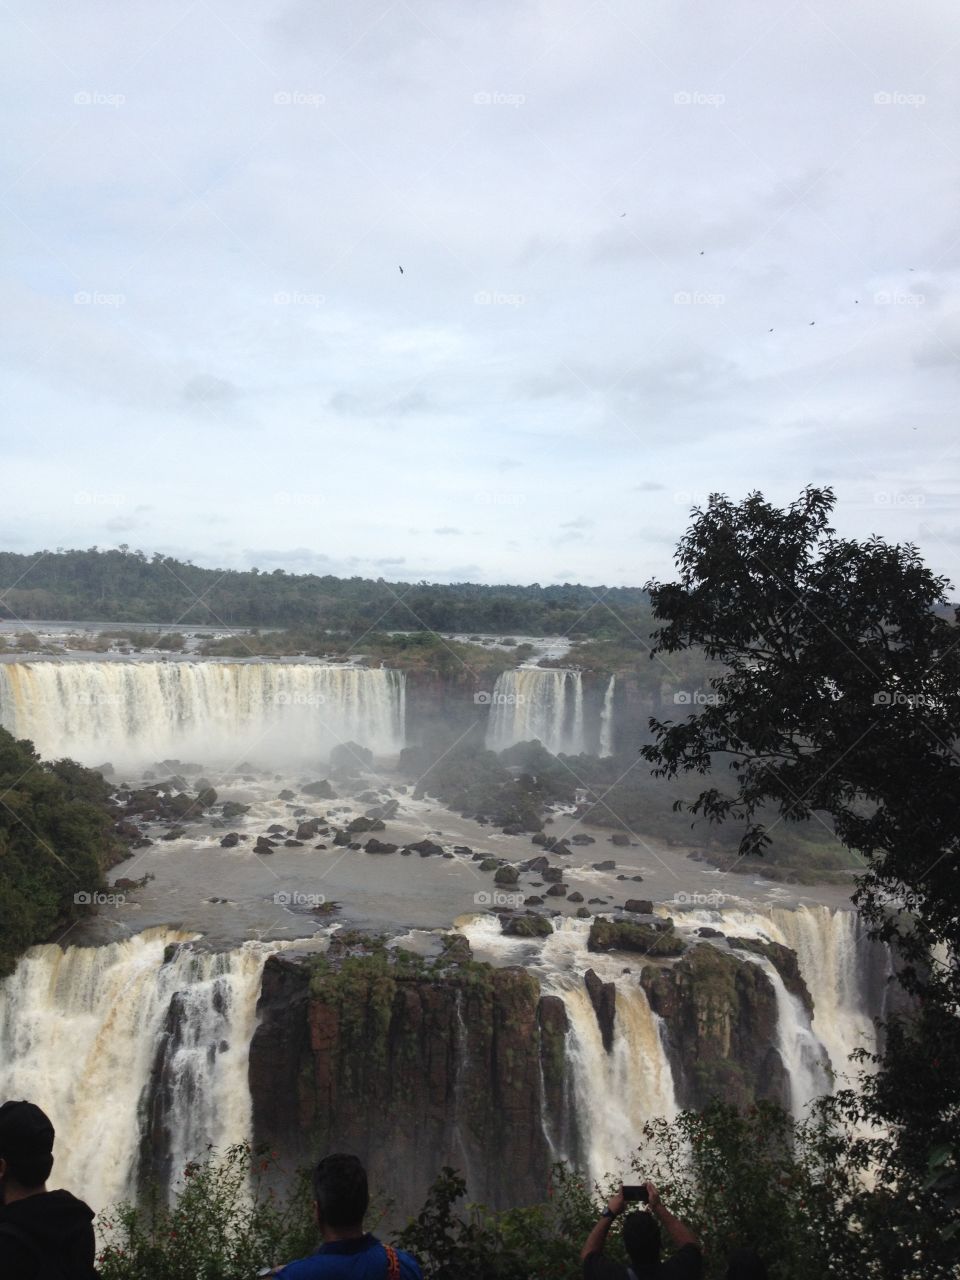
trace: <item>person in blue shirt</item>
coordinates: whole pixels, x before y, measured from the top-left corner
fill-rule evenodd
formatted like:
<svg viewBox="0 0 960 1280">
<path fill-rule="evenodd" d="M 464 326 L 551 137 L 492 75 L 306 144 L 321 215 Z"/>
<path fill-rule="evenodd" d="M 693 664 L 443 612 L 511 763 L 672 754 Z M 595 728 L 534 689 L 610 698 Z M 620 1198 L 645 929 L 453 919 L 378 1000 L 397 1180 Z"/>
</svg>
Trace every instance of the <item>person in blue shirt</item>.
<svg viewBox="0 0 960 1280">
<path fill-rule="evenodd" d="M 369 1201 L 366 1170 L 356 1156 L 345 1154 L 332 1154 L 320 1160 L 314 1172 L 313 1181 L 316 1218 L 324 1243 L 309 1256 L 287 1264 L 273 1273 L 282 1280 L 423 1280 L 421 1267 L 410 1254 L 383 1244 L 362 1227 Z"/>
</svg>

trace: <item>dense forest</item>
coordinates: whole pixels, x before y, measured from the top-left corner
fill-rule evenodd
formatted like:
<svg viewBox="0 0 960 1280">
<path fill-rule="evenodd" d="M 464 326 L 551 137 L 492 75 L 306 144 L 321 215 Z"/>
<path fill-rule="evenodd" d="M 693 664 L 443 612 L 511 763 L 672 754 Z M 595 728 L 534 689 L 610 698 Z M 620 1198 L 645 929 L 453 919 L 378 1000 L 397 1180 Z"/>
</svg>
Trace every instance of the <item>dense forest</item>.
<svg viewBox="0 0 960 1280">
<path fill-rule="evenodd" d="M 313 626 L 353 634 L 367 630 L 420 630 L 622 637 L 640 629 L 647 633 L 650 620 L 648 596 L 644 589 L 570 584 L 547 586 L 405 583 L 375 579 L 290 574 L 279 568 L 270 572 L 208 569 L 167 557 L 122 547 L 115 549 L 62 550 L 24 554 L 0 552 L 0 620 L 63 620 L 227 626 Z"/>
<path fill-rule="evenodd" d="M 47 940 L 56 929 L 63 929 L 88 910 L 92 895 L 104 888 L 104 872 L 127 854 L 113 830 L 114 816 L 109 806 L 110 785 L 97 773 L 66 759 L 53 762 L 41 761 L 28 741 L 16 741 L 10 733 L 0 727 L 0 954 L 0 978 L 13 971 L 17 956 L 29 945 Z"/>
</svg>

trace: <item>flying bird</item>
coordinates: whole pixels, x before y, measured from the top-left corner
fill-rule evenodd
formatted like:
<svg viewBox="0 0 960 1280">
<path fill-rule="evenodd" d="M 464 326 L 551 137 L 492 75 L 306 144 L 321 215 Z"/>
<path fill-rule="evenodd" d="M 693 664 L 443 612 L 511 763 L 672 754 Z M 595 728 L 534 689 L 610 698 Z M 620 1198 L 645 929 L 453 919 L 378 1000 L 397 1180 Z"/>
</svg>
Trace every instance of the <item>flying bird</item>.
<svg viewBox="0 0 960 1280">
<path fill-rule="evenodd" d="M 402 265 L 398 267 L 400 272 L 402 275 L 404 272 Z"/>
<path fill-rule="evenodd" d="M 774 332 L 774 329 L 772 328 L 767 331 L 771 333 Z"/>
<path fill-rule="evenodd" d="M 812 326 L 815 325 L 816 322 L 815 321 L 814 321 L 809 322 L 811 327 Z"/>
<path fill-rule="evenodd" d="M 704 252 L 705 251 L 701 250 L 699 256 L 704 256 Z"/>
</svg>

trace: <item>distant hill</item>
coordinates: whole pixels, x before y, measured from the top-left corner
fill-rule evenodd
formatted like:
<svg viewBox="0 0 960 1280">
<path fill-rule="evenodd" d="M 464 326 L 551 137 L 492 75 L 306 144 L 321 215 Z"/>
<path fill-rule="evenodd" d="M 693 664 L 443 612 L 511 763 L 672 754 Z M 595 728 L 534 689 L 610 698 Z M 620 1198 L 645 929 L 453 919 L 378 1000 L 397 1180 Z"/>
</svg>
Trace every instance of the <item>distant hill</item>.
<svg viewBox="0 0 960 1280">
<path fill-rule="evenodd" d="M 368 629 L 545 634 L 567 634 L 581 637 L 626 636 L 640 628 L 645 636 L 650 628 L 648 593 L 641 588 L 571 585 L 544 586 L 412 583 L 288 573 L 280 569 L 271 572 L 207 569 L 170 557 L 122 547 L 118 549 L 61 550 L 28 554 L 0 552 L 0 620 L 71 620 L 178 625 L 271 626 L 314 626 L 354 634 Z"/>
</svg>

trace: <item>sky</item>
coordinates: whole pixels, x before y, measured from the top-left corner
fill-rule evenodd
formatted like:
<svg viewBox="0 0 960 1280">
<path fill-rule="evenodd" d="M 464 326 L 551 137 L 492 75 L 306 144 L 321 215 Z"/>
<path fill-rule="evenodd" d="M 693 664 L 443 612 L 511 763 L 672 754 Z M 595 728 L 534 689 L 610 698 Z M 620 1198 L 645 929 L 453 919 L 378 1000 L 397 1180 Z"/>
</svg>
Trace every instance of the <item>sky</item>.
<svg viewBox="0 0 960 1280">
<path fill-rule="evenodd" d="M 2 172 L 4 421 L 0 459 L 0 547 L 10 550 L 125 544 L 210 565 L 441 581 L 639 584 L 668 575 L 691 509 L 716 491 L 739 499 L 755 489 L 784 506 L 808 484 L 834 486 L 838 532 L 916 543 L 933 569 L 960 584 L 957 401 L 960 384 L 960 13 L 948 3 L 689 3 L 685 0 L 473 0 L 203 0 L 151 2 L 8 0 L 2 82 L 7 138 Z"/>
</svg>

